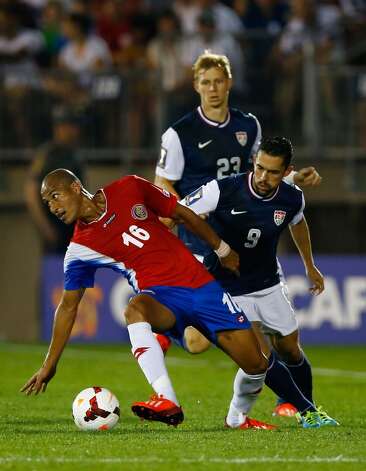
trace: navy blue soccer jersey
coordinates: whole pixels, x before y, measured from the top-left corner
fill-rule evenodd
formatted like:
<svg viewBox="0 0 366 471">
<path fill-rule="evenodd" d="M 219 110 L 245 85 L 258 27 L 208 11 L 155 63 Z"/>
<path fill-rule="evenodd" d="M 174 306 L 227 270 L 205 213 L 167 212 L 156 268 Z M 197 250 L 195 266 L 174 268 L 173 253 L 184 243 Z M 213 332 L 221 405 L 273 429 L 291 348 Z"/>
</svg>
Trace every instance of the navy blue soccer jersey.
<svg viewBox="0 0 366 471">
<path fill-rule="evenodd" d="M 257 118 L 253 115 L 244 113 L 236 109 L 230 108 L 226 119 L 222 124 L 206 118 L 200 106 L 197 109 L 185 116 L 169 128 L 162 136 L 161 156 L 156 168 L 157 175 L 176 182 L 175 187 L 178 193 L 182 197 L 213 179 L 220 180 L 225 177 L 243 172 L 251 168 L 252 164 L 252 155 L 257 152 L 261 137 L 261 128 Z M 182 226 L 179 229 L 179 236 L 194 253 L 203 255 L 209 252 L 209 247 Z"/>
<path fill-rule="evenodd" d="M 290 224 L 297 224 L 302 220 L 305 203 L 302 191 L 296 186 L 281 182 L 275 193 L 267 198 L 261 196 L 256 193 L 252 185 L 253 172 L 248 172 L 220 180 L 213 180 L 191 194 L 186 196 L 182 202 L 198 214 L 211 213 L 210 223 L 223 240 L 227 242 L 240 255 L 240 277 L 236 276 L 222 268 L 216 254 L 212 252 L 206 256 L 204 261 L 207 267 L 224 288 L 232 295 L 236 296 L 257 291 L 271 287 L 280 282 L 276 255 L 278 242 L 281 233 Z"/>
</svg>

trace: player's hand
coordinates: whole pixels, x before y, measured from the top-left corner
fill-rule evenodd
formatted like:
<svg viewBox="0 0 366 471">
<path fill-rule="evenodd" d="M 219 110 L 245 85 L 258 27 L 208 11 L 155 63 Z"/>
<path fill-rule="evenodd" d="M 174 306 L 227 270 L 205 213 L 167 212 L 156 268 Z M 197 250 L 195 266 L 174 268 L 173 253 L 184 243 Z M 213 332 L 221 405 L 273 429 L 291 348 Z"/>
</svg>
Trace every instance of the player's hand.
<svg viewBox="0 0 366 471">
<path fill-rule="evenodd" d="M 221 265 L 225 268 L 231 271 L 237 275 L 238 277 L 239 275 L 239 255 L 234 250 L 230 250 L 229 254 L 225 257 L 219 258 Z"/>
<path fill-rule="evenodd" d="M 309 290 L 313 295 L 319 295 L 324 289 L 324 278 L 323 276 L 318 269 L 314 266 L 309 269 L 307 269 L 307 276 L 312 285 Z"/>
<path fill-rule="evenodd" d="M 167 218 L 159 217 L 160 222 L 164 224 L 167 228 L 171 230 L 174 229 L 175 226 L 177 222 L 174 220 L 170 218 Z"/>
<path fill-rule="evenodd" d="M 322 178 L 314 167 L 305 167 L 296 172 L 294 176 L 294 183 L 299 186 L 302 187 L 313 186 L 317 186 L 321 184 Z"/>
<path fill-rule="evenodd" d="M 19 392 L 25 392 L 27 396 L 33 393 L 36 395 L 40 392 L 45 392 L 48 383 L 56 373 L 56 367 L 50 367 L 42 366 L 24 385 Z"/>
</svg>

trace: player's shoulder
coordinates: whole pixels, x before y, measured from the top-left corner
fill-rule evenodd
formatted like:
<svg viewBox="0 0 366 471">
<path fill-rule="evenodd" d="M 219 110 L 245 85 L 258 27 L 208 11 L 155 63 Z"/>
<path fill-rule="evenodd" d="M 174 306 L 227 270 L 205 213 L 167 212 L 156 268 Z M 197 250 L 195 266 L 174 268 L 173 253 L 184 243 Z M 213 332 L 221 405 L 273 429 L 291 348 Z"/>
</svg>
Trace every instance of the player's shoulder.
<svg viewBox="0 0 366 471">
<path fill-rule="evenodd" d="M 239 109 L 235 108 L 230 108 L 230 112 L 231 116 L 234 120 L 239 120 L 248 124 L 252 124 L 253 126 L 258 127 L 259 125 L 259 121 L 257 117 L 253 114 L 248 112 L 245 112 Z"/>
<path fill-rule="evenodd" d="M 182 142 L 190 141 L 193 132 L 199 126 L 197 109 L 185 115 L 177 121 L 172 124 L 162 135 L 162 142 L 164 147 L 180 147 Z"/>
<path fill-rule="evenodd" d="M 303 197 L 303 192 L 301 188 L 296 185 L 297 184 L 287 182 L 283 180 L 282 180 L 280 184 L 280 191 L 282 195 L 286 197 L 290 200 L 293 201 L 302 201 Z"/>
<path fill-rule="evenodd" d="M 234 193 L 242 189 L 245 183 L 247 172 L 243 173 L 241 173 L 225 177 L 225 178 L 218 180 L 217 179 L 218 187 L 219 189 L 221 194 L 225 194 L 226 195 Z"/>
<path fill-rule="evenodd" d="M 185 130 L 186 129 L 192 127 L 196 122 L 198 118 L 197 110 L 193 110 L 182 117 L 171 125 L 170 127 L 178 133 Z"/>
<path fill-rule="evenodd" d="M 131 174 L 132 175 L 125 175 L 113 181 L 104 187 L 103 186 L 103 190 L 111 190 L 129 186 L 135 186 L 147 181 L 147 180 L 140 176 Z"/>
</svg>

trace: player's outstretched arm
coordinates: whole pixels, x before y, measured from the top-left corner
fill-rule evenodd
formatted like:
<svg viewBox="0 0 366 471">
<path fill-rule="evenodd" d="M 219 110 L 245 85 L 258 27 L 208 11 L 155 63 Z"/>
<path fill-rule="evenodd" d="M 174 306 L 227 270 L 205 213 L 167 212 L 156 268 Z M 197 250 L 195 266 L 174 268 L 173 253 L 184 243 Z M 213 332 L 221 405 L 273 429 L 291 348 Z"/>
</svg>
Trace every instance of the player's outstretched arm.
<svg viewBox="0 0 366 471">
<path fill-rule="evenodd" d="M 226 268 L 234 272 L 237 272 L 239 267 L 239 255 L 229 247 L 204 220 L 187 207 L 178 203 L 172 216 L 174 220 L 184 223 L 188 230 L 189 230 L 203 240 L 215 251 L 219 258 L 222 265 Z"/>
<path fill-rule="evenodd" d="M 293 177 L 294 183 L 300 187 L 317 186 L 321 184 L 322 178 L 314 167 L 305 167 L 294 173 Z"/>
<path fill-rule="evenodd" d="M 45 392 L 48 383 L 56 373 L 56 368 L 57 364 L 70 335 L 76 316 L 78 307 L 84 292 L 83 288 L 78 290 L 64 291 L 60 302 L 56 310 L 54 320 L 52 337 L 46 357 L 42 366 L 24 385 L 20 391 L 29 395 L 33 393 Z"/>
<path fill-rule="evenodd" d="M 324 289 L 324 280 L 323 276 L 317 268 L 314 263 L 312 252 L 311 242 L 309 230 L 305 217 L 304 216 L 298 224 L 290 225 L 290 231 L 293 239 L 302 258 L 305 268 L 307 276 L 311 282 L 310 292 L 316 295 L 320 294 Z"/>
</svg>

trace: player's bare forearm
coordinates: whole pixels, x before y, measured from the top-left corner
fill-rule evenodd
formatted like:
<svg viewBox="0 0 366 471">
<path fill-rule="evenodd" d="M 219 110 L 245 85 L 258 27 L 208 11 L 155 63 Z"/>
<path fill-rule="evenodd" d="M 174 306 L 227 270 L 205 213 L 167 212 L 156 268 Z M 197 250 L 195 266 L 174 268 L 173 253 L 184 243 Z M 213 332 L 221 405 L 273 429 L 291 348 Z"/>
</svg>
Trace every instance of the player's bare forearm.
<svg viewBox="0 0 366 471">
<path fill-rule="evenodd" d="M 55 313 L 52 337 L 48 352 L 44 363 L 45 365 L 56 366 L 70 335 L 76 318 L 78 305 L 82 295 L 68 299 L 68 292 L 64 292 L 63 298 L 57 308 Z"/>
<path fill-rule="evenodd" d="M 311 269 L 314 265 L 310 235 L 309 229 L 306 221 L 305 216 L 298 224 L 289 226 L 292 238 L 302 258 L 304 265 L 307 270 Z"/>
<path fill-rule="evenodd" d="M 189 231 L 193 233 L 199 237 L 203 240 L 214 250 L 218 250 L 221 240 L 221 239 L 211 227 L 201 218 L 188 208 L 184 206 L 179 203 L 178 202 L 175 211 L 172 217 L 175 221 L 183 223 Z"/>
<path fill-rule="evenodd" d="M 311 245 L 310 234 L 306 220 L 303 218 L 300 223 L 290 227 L 291 234 L 301 256 L 305 267 L 307 276 L 310 282 L 310 286 L 309 291 L 314 295 L 320 294 L 324 289 L 324 277 L 314 264 Z"/>
<path fill-rule="evenodd" d="M 156 175 L 155 177 L 154 184 L 159 187 L 164 189 L 175 195 L 180 200 L 180 196 L 176 190 L 174 186 L 175 181 L 169 180 L 163 177 Z"/>
<path fill-rule="evenodd" d="M 223 267 L 224 267 L 235 273 L 238 273 L 239 263 L 239 255 L 229 247 L 203 219 L 188 208 L 178 203 L 172 216 L 172 218 L 178 222 L 182 222 L 186 227 L 186 228 L 206 242 L 217 254 Z"/>
<path fill-rule="evenodd" d="M 68 340 L 76 317 L 78 305 L 82 297 L 84 289 L 70 291 L 64 291 L 62 299 L 56 310 L 55 314 L 52 337 L 46 357 L 42 366 L 24 385 L 20 391 L 29 395 L 45 391 L 48 383 L 55 374 L 58 361 Z"/>
</svg>

